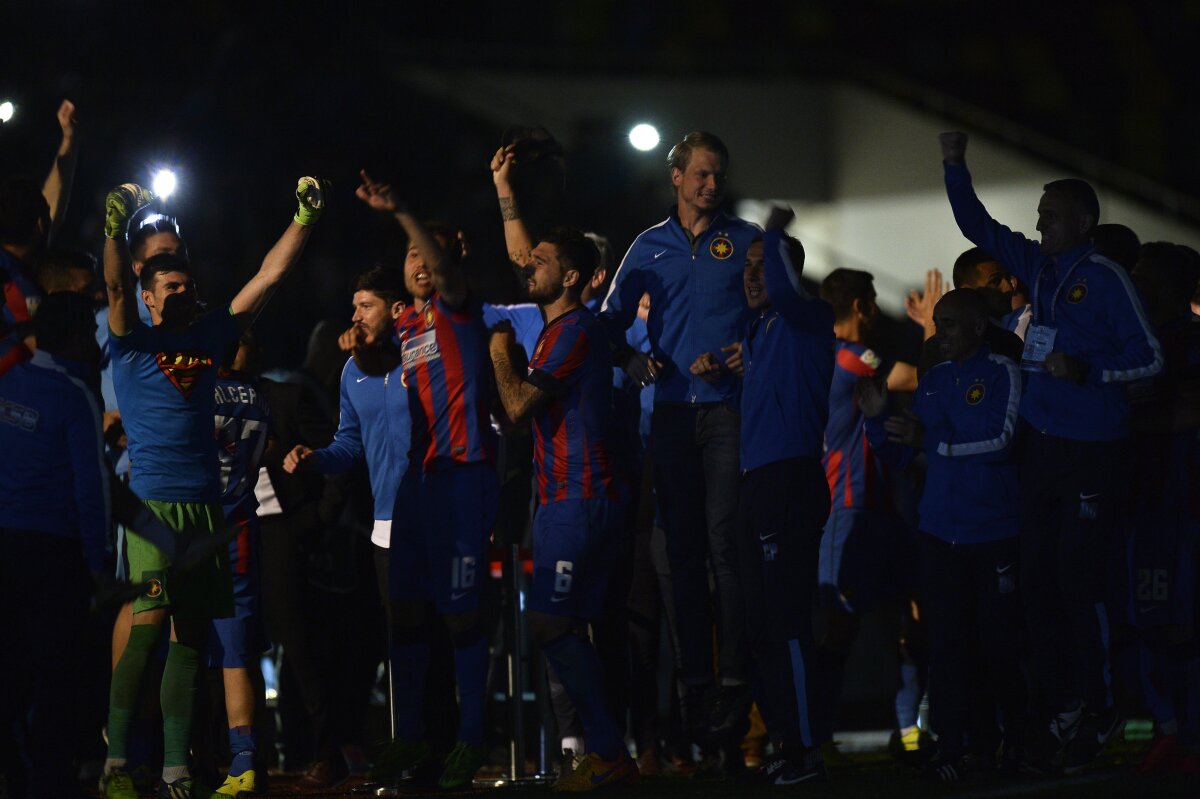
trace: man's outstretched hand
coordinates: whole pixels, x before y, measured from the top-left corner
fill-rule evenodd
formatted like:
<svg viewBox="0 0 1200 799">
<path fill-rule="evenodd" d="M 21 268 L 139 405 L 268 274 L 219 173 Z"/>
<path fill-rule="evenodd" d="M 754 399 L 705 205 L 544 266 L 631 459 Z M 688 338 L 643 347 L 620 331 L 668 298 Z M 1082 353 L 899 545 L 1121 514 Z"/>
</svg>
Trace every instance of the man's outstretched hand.
<svg viewBox="0 0 1200 799">
<path fill-rule="evenodd" d="M 316 223 L 320 217 L 326 205 L 328 193 L 331 187 L 330 181 L 307 176 L 299 179 L 296 190 L 296 197 L 299 207 L 293 219 L 299 224 L 307 226 Z"/>
<path fill-rule="evenodd" d="M 966 133 L 956 132 L 943 132 L 939 136 L 944 162 L 950 164 L 964 164 L 968 138 Z"/>
<path fill-rule="evenodd" d="M 356 196 L 374 210 L 386 213 L 395 213 L 403 208 L 398 197 L 389 184 L 373 180 L 364 170 L 359 170 L 362 183 L 356 190 Z"/>
<path fill-rule="evenodd" d="M 75 104 L 68 99 L 64 99 L 61 104 L 57 112 L 57 119 L 62 132 L 63 141 L 72 141 L 75 137 L 78 123 L 75 115 L 76 109 Z"/>
<path fill-rule="evenodd" d="M 126 234 L 129 222 L 135 213 L 154 199 L 154 195 L 148 190 L 134 183 L 125 183 L 111 190 L 106 197 L 105 206 L 105 234 L 107 238 L 114 239 L 121 238 Z"/>
</svg>

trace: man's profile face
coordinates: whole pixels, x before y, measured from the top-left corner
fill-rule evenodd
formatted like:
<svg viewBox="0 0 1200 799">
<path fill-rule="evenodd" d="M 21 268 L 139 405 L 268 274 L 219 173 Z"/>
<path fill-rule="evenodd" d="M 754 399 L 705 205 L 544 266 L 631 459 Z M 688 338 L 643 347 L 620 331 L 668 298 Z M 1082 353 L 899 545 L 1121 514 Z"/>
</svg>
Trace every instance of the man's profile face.
<svg viewBox="0 0 1200 799">
<path fill-rule="evenodd" d="M 769 297 L 765 283 L 764 268 L 763 241 L 759 239 L 752 243 L 748 249 L 744 264 L 743 285 L 748 307 L 752 310 L 759 310 L 769 305 Z"/>
<path fill-rule="evenodd" d="M 398 302 L 389 304 L 385 299 L 371 291 L 362 290 L 355 292 L 352 299 L 354 310 L 352 321 L 364 344 L 373 345 L 383 340 L 390 335 L 395 321 L 403 304 Z"/>
<path fill-rule="evenodd" d="M 719 208 L 724 192 L 726 177 L 726 166 L 719 155 L 709 150 L 694 147 L 684 170 L 672 169 L 672 183 L 675 189 L 679 204 L 688 206 L 700 213 L 707 214 L 714 212 Z"/>
<path fill-rule="evenodd" d="M 1085 242 L 1088 228 L 1087 221 L 1075 202 L 1061 191 L 1053 190 L 1044 193 L 1038 205 L 1038 218 L 1037 229 L 1041 234 L 1040 251 L 1045 255 L 1054 256 L 1067 251 Z"/>
<path fill-rule="evenodd" d="M 1015 286 L 1010 274 L 996 261 L 987 261 L 978 265 L 972 279 L 964 282 L 961 288 L 970 288 L 979 291 L 985 302 L 989 315 L 993 317 L 1004 316 L 1011 311 Z"/>
<path fill-rule="evenodd" d="M 562 296 L 568 282 L 575 282 L 569 280 L 569 273 L 574 270 L 565 269 L 557 246 L 546 242 L 541 242 L 532 250 L 530 264 L 525 268 L 526 287 L 530 299 L 540 305 L 550 304 Z M 575 273 L 576 281 L 579 273 Z"/>
<path fill-rule="evenodd" d="M 180 270 L 156 273 L 152 290 L 143 290 L 142 295 L 145 303 L 158 323 L 174 326 L 190 324 L 194 316 L 197 303 L 197 296 L 194 283 L 190 275 Z"/>
</svg>

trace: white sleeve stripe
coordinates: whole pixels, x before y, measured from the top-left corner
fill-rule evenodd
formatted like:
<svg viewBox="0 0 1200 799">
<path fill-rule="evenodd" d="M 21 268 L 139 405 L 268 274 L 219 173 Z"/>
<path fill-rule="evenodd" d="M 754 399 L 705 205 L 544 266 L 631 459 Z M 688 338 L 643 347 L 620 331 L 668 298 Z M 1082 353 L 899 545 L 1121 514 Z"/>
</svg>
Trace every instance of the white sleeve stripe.
<svg viewBox="0 0 1200 799">
<path fill-rule="evenodd" d="M 1005 367 L 1010 384 L 1010 388 L 1002 431 L 998 437 L 984 441 L 952 444 L 945 442 L 939 443 L 937 453 L 945 457 L 965 456 L 997 451 L 1004 449 L 1011 441 L 1015 431 L 1019 409 L 1021 380 L 1018 369 L 1012 360 L 995 354 L 989 354 L 988 359 Z"/>
<path fill-rule="evenodd" d="M 628 260 L 630 255 L 640 242 L 642 237 L 650 231 L 664 226 L 669 222 L 669 218 L 653 226 L 637 236 L 628 249 L 617 268 L 610 283 L 610 287 L 601 306 L 600 312 L 602 313 L 608 310 L 609 299 L 617 289 L 618 279 Z"/>
<path fill-rule="evenodd" d="M 1102 383 L 1131 381 L 1153 376 L 1161 372 L 1163 361 L 1160 344 L 1150 327 L 1139 298 L 1128 275 L 1124 269 L 1107 258 L 1096 254 L 1091 257 L 1091 261 L 1108 267 L 1117 277 L 1124 289 L 1153 354 L 1153 360 L 1149 365 L 1128 370 L 1103 370 L 1101 375 Z"/>
</svg>

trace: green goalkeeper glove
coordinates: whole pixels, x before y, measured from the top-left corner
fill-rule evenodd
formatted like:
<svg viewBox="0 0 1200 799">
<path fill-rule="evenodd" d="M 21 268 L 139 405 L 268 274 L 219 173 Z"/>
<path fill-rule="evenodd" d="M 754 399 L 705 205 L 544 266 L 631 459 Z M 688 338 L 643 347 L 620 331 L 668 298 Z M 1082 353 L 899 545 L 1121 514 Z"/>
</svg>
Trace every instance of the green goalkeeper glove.
<svg viewBox="0 0 1200 799">
<path fill-rule="evenodd" d="M 325 194 L 331 187 L 331 181 L 310 177 L 303 177 L 298 182 L 296 193 L 298 208 L 293 221 L 306 226 L 314 224 L 320 217 L 325 205 Z"/>
<path fill-rule="evenodd" d="M 129 221 L 137 211 L 151 202 L 155 198 L 150 191 L 134 183 L 125 183 L 115 188 L 108 193 L 105 204 L 105 234 L 107 238 L 114 239 L 126 236 Z"/>
</svg>

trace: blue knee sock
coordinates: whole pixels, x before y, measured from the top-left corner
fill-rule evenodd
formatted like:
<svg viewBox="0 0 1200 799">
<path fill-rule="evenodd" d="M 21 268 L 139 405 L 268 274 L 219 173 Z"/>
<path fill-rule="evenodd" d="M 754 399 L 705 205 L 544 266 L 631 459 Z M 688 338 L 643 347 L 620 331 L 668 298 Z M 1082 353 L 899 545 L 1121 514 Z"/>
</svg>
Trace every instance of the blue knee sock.
<svg viewBox="0 0 1200 799">
<path fill-rule="evenodd" d="M 914 663 L 902 663 L 900 665 L 900 686 L 895 697 L 895 706 L 898 729 L 904 730 L 917 724 L 922 693 L 919 667 Z"/>
<path fill-rule="evenodd" d="M 623 748 L 622 736 L 608 709 L 603 692 L 603 676 L 598 656 L 590 643 L 577 635 L 569 634 L 543 646 L 543 651 L 555 670 L 583 722 L 588 748 L 604 760 L 616 760 Z"/>
<path fill-rule="evenodd" d="M 254 756 L 256 749 L 256 737 L 252 726 L 237 726 L 229 729 L 229 742 L 232 759 L 228 772 L 230 776 L 236 777 L 254 768 Z"/>
<path fill-rule="evenodd" d="M 482 747 L 484 739 L 484 725 L 483 721 L 488 661 L 488 650 L 486 638 L 481 635 L 475 640 L 462 646 L 456 646 L 454 652 L 455 667 L 460 707 L 460 714 L 458 740 L 476 747 Z"/>
<path fill-rule="evenodd" d="M 426 637 L 423 641 L 419 636 L 408 642 L 392 642 L 389 647 L 389 660 L 391 667 L 393 700 L 396 717 L 396 737 L 402 741 L 420 741 L 424 734 L 422 709 L 425 681 L 430 659 L 430 642 Z"/>
</svg>

